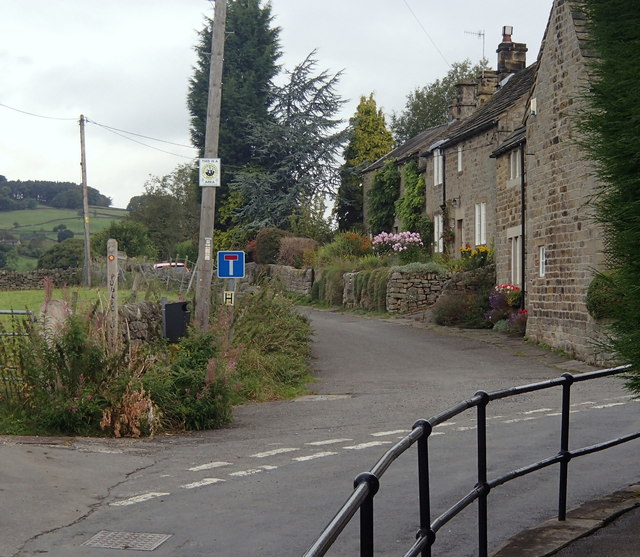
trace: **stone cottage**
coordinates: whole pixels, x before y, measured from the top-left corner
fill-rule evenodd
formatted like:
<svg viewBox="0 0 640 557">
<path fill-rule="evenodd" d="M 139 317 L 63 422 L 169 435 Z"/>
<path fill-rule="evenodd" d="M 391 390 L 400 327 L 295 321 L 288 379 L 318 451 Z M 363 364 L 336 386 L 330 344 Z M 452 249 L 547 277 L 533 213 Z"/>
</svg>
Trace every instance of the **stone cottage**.
<svg viewBox="0 0 640 557">
<path fill-rule="evenodd" d="M 586 310 L 586 294 L 595 270 L 603 264 L 601 229 L 590 218 L 589 201 L 597 186 L 592 166 L 578 146 L 577 117 L 585 108 L 585 95 L 589 80 L 589 60 L 594 55 L 589 49 L 586 18 L 578 1 L 554 0 L 538 58 L 536 72 L 521 127 L 495 151 L 498 198 L 495 247 L 498 282 L 518 278 L 524 285 L 528 312 L 527 337 L 595 362 L 599 357 L 594 347 L 594 340 L 598 337 L 599 327 Z M 511 168 L 515 162 L 521 168 L 520 175 L 514 178 Z"/>
<path fill-rule="evenodd" d="M 598 325 L 586 310 L 586 294 L 595 270 L 602 266 L 602 232 L 590 217 L 588 202 L 598 186 L 591 165 L 578 145 L 577 116 L 585 107 L 585 96 L 589 81 L 589 62 L 593 55 L 589 48 L 586 19 L 578 0 L 554 0 L 537 62 L 526 68 L 526 45 L 511 41 L 511 27 L 503 27 L 503 39 L 498 48 L 498 69 L 486 71 L 475 84 L 461 83 L 451 111 L 452 120 L 447 126 L 427 130 L 395 151 L 399 163 L 418 156 L 425 183 L 426 201 L 425 213 L 433 219 L 435 232 L 434 252 L 447 251 L 455 256 L 460 246 L 488 244 L 494 248 L 498 283 L 512 283 L 522 287 L 528 315 L 527 337 L 564 350 L 590 362 L 601 361 L 593 342 L 600 335 Z M 364 183 L 371 183 L 376 169 L 375 164 L 365 171 Z"/>
</svg>

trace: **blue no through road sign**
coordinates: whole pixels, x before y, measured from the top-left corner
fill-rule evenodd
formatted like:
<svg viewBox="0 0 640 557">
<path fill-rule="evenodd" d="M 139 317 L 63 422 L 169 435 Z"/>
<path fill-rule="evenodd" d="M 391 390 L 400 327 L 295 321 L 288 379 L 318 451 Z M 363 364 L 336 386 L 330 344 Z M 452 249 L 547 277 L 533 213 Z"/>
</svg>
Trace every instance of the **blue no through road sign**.
<svg viewBox="0 0 640 557">
<path fill-rule="evenodd" d="M 245 274 L 245 253 L 242 251 L 217 251 L 217 276 L 220 278 L 244 278 Z"/>
</svg>

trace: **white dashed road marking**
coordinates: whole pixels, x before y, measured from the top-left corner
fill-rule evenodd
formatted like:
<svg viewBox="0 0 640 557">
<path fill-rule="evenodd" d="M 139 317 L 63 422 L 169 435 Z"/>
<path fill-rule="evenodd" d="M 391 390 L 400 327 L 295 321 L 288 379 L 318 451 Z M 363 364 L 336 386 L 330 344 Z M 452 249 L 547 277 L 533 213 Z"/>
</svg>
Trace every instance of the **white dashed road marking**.
<svg viewBox="0 0 640 557">
<path fill-rule="evenodd" d="M 123 500 L 110 503 L 111 506 L 126 506 L 135 504 L 159 497 L 170 495 L 170 493 L 166 492 L 151 492 L 136 496 Z"/>
<path fill-rule="evenodd" d="M 299 448 L 281 448 L 251 455 L 249 455 L 253 458 L 263 458 L 285 453 L 292 452 L 300 450 Z"/>
<path fill-rule="evenodd" d="M 359 450 L 368 448 L 392 443 L 389 441 L 374 441 L 372 442 L 367 442 L 351 446 L 342 447 L 343 449 L 352 450 Z"/>
<path fill-rule="evenodd" d="M 404 430 L 400 430 L 388 431 L 378 432 L 370 434 L 371 436 L 378 437 L 393 435 L 400 434 L 406 434 L 407 430 L 402 429 Z"/>
<path fill-rule="evenodd" d="M 265 470 L 261 469 L 249 469 L 247 470 L 239 471 L 231 473 L 228 475 L 235 477 L 244 477 L 252 475 L 263 472 Z"/>
<path fill-rule="evenodd" d="M 305 445 L 316 446 L 320 446 L 332 444 L 336 444 L 346 442 L 352 441 L 354 439 L 348 438 L 341 438 L 337 439 L 332 439 L 320 441 L 311 442 L 305 443 Z"/>
<path fill-rule="evenodd" d="M 180 486 L 185 489 L 191 489 L 201 487 L 208 485 L 224 482 L 225 480 L 217 478 L 205 478 L 199 481 Z"/>
<path fill-rule="evenodd" d="M 207 463 L 193 467 L 188 469 L 190 471 L 199 471 L 211 469 L 230 465 L 232 463 L 224 462 L 209 462 L 211 463 Z"/>
<path fill-rule="evenodd" d="M 336 452 L 325 451 L 325 452 L 314 453 L 314 454 L 306 456 L 298 457 L 293 458 L 292 460 L 300 462 L 302 462 L 334 455 L 339 454 Z"/>
</svg>

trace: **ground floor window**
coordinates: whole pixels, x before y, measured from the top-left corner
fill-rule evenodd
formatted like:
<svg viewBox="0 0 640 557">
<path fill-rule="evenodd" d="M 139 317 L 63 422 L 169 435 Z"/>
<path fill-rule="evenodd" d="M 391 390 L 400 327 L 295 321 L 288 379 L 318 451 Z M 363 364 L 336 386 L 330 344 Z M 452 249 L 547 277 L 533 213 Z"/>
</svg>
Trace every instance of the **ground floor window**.
<svg viewBox="0 0 640 557">
<path fill-rule="evenodd" d="M 487 224 L 486 219 L 486 203 L 479 203 L 475 205 L 475 245 L 485 245 L 486 243 Z"/>
<path fill-rule="evenodd" d="M 443 232 L 443 218 L 442 214 L 434 215 L 434 252 L 438 253 L 442 253 L 444 251 Z"/>
<path fill-rule="evenodd" d="M 522 278 L 522 235 L 516 235 L 509 238 L 509 242 L 511 250 L 510 266 L 511 272 L 511 284 L 521 286 Z"/>
</svg>

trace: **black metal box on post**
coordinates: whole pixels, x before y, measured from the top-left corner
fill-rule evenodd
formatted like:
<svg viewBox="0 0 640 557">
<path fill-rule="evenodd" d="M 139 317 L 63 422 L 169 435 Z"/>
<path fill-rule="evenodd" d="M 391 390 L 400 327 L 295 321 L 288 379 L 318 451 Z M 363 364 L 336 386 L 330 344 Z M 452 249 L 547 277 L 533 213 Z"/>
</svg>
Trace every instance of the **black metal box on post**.
<svg viewBox="0 0 640 557">
<path fill-rule="evenodd" d="M 188 309 L 189 302 L 181 302 L 169 303 L 163 299 L 162 306 L 163 336 L 168 339 L 172 343 L 177 343 L 182 337 L 186 336 L 187 329 L 190 319 L 190 312 Z"/>
</svg>

